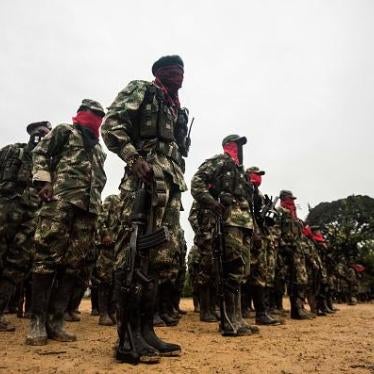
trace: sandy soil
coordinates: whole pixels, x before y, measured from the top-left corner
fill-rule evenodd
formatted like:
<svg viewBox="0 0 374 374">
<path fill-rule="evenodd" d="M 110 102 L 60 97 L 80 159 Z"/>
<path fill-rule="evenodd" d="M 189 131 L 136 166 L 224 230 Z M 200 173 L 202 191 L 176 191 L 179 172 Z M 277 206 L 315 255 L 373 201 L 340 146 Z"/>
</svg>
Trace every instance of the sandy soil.
<svg viewBox="0 0 374 374">
<path fill-rule="evenodd" d="M 70 331 L 77 333 L 79 340 L 73 343 L 60 343 L 51 341 L 46 347 L 29 347 L 23 343 L 28 324 L 28 320 L 20 320 L 11 315 L 10 319 L 17 324 L 17 333 L 0 333 L 0 373 L 112 373 L 116 372 L 131 373 L 275 373 L 283 374 L 310 373 L 336 373 L 363 374 L 374 373 L 374 304 L 363 304 L 352 307 L 340 305 L 340 311 L 332 316 L 319 318 L 309 321 L 293 321 L 287 319 L 285 325 L 261 328 L 260 335 L 236 338 L 223 338 L 217 332 L 217 325 L 198 322 L 198 314 L 193 313 L 191 300 L 185 299 L 182 306 L 189 311 L 177 327 L 158 329 L 160 336 L 167 340 L 180 343 L 183 347 L 183 355 L 178 358 L 163 358 L 160 364 L 150 366 L 140 365 L 136 367 L 114 361 L 112 348 L 116 338 L 116 328 L 97 326 L 97 317 L 89 316 L 89 303 L 86 299 L 81 306 L 82 322 L 68 324 Z"/>
</svg>

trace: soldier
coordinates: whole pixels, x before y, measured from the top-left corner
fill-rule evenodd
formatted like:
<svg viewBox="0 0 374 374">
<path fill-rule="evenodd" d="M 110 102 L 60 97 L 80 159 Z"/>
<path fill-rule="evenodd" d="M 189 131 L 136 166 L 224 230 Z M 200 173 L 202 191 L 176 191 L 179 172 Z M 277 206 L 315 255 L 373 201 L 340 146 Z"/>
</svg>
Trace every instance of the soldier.
<svg viewBox="0 0 374 374">
<path fill-rule="evenodd" d="M 33 180 L 39 191 L 39 195 L 44 202 L 38 213 L 38 220 L 35 235 L 35 244 L 36 254 L 32 272 L 32 313 L 30 329 L 25 342 L 30 345 L 46 345 L 48 338 L 64 342 L 75 341 L 76 337 L 64 330 L 64 315 L 74 286 L 78 278 L 87 266 L 87 260 L 93 247 L 96 222 L 101 200 L 101 193 L 106 181 L 104 166 L 105 155 L 99 143 L 99 130 L 104 114 L 102 106 L 96 101 L 84 99 L 73 119 L 73 124 L 60 124 L 44 138 L 33 151 Z"/>
<path fill-rule="evenodd" d="M 32 185 L 32 159 L 31 152 L 38 143 L 51 129 L 51 124 L 47 121 L 28 124 L 27 131 L 30 136 L 28 143 L 18 143 L 7 146 L 0 150 L 0 331 L 14 331 L 15 327 L 6 320 L 3 315 L 9 301 L 16 289 L 16 286 L 22 283 L 30 273 L 33 256 L 33 236 L 35 228 L 35 214 L 40 202 L 37 192 Z"/>
<path fill-rule="evenodd" d="M 217 322 L 218 320 L 215 311 L 217 302 L 216 297 L 215 270 L 214 272 L 213 256 L 214 234 L 216 217 L 212 211 L 203 207 L 195 200 L 192 205 L 189 217 L 189 220 L 195 233 L 194 240 L 194 244 L 199 254 L 199 266 L 195 281 L 198 283 L 198 289 L 200 312 L 200 320 L 204 322 Z"/>
<path fill-rule="evenodd" d="M 175 259 L 180 250 L 180 227 L 181 193 L 187 189 L 183 176 L 184 164 L 183 156 L 187 156 L 187 147 L 186 137 L 187 133 L 186 112 L 180 105 L 178 93 L 183 81 L 184 65 L 180 56 L 163 56 L 152 65 L 152 72 L 155 77 L 154 82 L 140 81 L 132 81 L 120 92 L 108 111 L 102 130 L 104 140 L 108 148 L 126 162 L 125 175 L 121 186 L 122 196 L 121 234 L 118 238 L 118 244 L 115 268 L 115 281 L 117 289 L 118 311 L 122 318 L 118 321 L 120 337 L 117 353 L 117 359 L 124 362 L 158 362 L 160 356 L 172 356 L 181 354 L 181 347 L 176 344 L 166 343 L 157 337 L 153 328 L 153 317 L 158 285 L 164 285 L 176 277 Z M 168 242 L 150 249 L 147 276 L 150 280 L 143 288 L 140 296 L 130 293 L 131 300 L 124 305 L 121 301 L 123 297 L 120 286 L 123 280 L 123 270 L 130 265 L 126 261 L 126 254 L 130 248 L 131 222 L 136 192 L 143 184 L 152 196 L 147 218 L 148 227 L 152 232 L 163 226 L 168 228 L 171 237 Z M 127 333 L 121 333 L 121 326 L 130 326 L 133 340 Z"/>
<path fill-rule="evenodd" d="M 270 315 L 269 306 L 269 299 L 270 291 L 274 286 L 275 271 L 277 251 L 277 242 L 278 240 L 274 226 L 275 223 L 271 216 L 263 216 L 263 211 L 265 204 L 265 199 L 259 189 L 262 182 L 262 177 L 266 173 L 255 166 L 246 170 L 246 175 L 252 187 L 253 215 L 255 218 L 255 233 L 252 241 L 251 252 L 251 260 L 250 277 L 248 281 L 250 293 L 253 299 L 256 315 L 256 324 L 263 325 L 279 325 L 281 322 Z M 269 213 L 272 208 L 270 206 Z"/>
<path fill-rule="evenodd" d="M 113 288 L 114 284 L 113 280 L 114 264 L 114 246 L 116 239 L 118 229 L 119 219 L 118 215 L 119 211 L 120 198 L 116 195 L 109 195 L 104 200 L 98 221 L 99 255 L 96 264 L 95 274 L 98 280 L 98 289 L 99 323 L 100 325 L 111 326 L 115 324 L 114 295 Z"/>
<path fill-rule="evenodd" d="M 295 201 L 296 197 L 289 190 L 282 190 L 280 193 L 280 206 L 279 211 L 280 215 L 279 222 L 281 233 L 279 250 L 286 257 L 288 264 L 289 295 L 291 306 L 291 318 L 296 319 L 309 319 L 313 317 L 310 313 L 306 312 L 303 308 L 304 303 L 305 291 L 308 282 L 305 262 L 305 258 L 301 244 L 303 224 L 297 216 Z"/>
<path fill-rule="evenodd" d="M 226 336 L 251 335 L 252 331 L 251 327 L 245 324 L 241 312 L 241 286 L 247 279 L 249 275 L 250 259 L 250 243 L 253 230 L 253 223 L 249 208 L 250 190 L 242 167 L 243 157 L 243 146 L 246 142 L 246 138 L 238 135 L 229 135 L 223 139 L 222 145 L 224 153 L 207 160 L 201 165 L 192 179 L 191 186 L 191 192 L 196 201 L 205 209 L 209 209 L 214 214 L 223 217 L 225 251 L 223 265 L 225 290 L 224 295 L 228 317 L 231 322 L 221 326 L 221 335 Z M 253 327 L 253 331 L 258 331 L 258 327 Z"/>
</svg>

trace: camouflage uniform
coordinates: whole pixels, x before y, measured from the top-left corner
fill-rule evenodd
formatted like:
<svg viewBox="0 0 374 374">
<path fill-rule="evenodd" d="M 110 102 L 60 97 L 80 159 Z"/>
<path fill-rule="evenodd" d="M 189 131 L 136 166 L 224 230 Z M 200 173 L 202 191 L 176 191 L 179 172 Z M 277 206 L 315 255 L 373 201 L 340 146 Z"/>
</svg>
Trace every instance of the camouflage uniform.
<svg viewBox="0 0 374 374">
<path fill-rule="evenodd" d="M 114 242 L 115 244 L 118 229 L 119 219 L 118 215 L 119 211 L 120 198 L 116 195 L 109 195 L 104 200 L 101 211 L 98 218 L 98 229 L 99 253 L 96 265 L 95 274 L 100 283 L 110 286 L 113 285 L 114 257 Z M 110 237 L 113 242 L 113 245 L 102 245 L 102 239 L 105 237 Z"/>
<path fill-rule="evenodd" d="M 85 147 L 82 136 L 74 125 L 62 124 L 55 127 L 40 143 L 33 152 L 33 178 L 35 182 L 51 182 L 53 186 L 53 200 L 43 204 L 38 213 L 38 221 L 35 235 L 36 255 L 32 273 L 54 273 L 58 267 L 63 267 L 66 273 L 79 274 L 82 267 L 86 267 L 86 260 L 94 246 L 93 242 L 96 228 L 97 215 L 100 209 L 101 199 L 101 193 L 106 181 L 104 166 L 105 155 L 102 150 L 100 144 L 97 144 L 88 151 Z M 52 169 L 49 163 L 52 157 Z"/>
<path fill-rule="evenodd" d="M 225 290 L 225 297 L 229 316 L 237 328 L 237 334 L 242 328 L 244 335 L 248 329 L 244 326 L 241 313 L 241 295 L 240 291 L 241 285 L 249 278 L 250 262 L 250 246 L 253 227 L 253 223 L 249 208 L 249 186 L 244 175 L 244 171 L 241 166 L 237 166 L 233 160 L 228 154 L 224 153 L 207 160 L 201 165 L 192 179 L 191 186 L 191 192 L 196 201 L 204 208 L 209 209 L 216 203 L 218 198 L 225 207 L 225 212 L 223 217 L 225 252 L 223 261 Z M 227 139 L 234 136 L 230 136 L 224 139 L 223 144 L 226 144 Z M 227 335 L 231 333 L 227 329 Z M 226 331 L 222 330 L 224 336 Z"/>
<path fill-rule="evenodd" d="M 18 143 L 7 146 L 0 150 L 0 331 L 9 329 L 9 325 L 2 316 L 9 301 L 17 286 L 21 286 L 21 284 L 30 273 L 34 254 L 33 245 L 33 237 L 35 229 L 35 213 L 39 206 L 40 200 L 37 191 L 32 185 L 32 159 L 31 152 L 36 143 L 52 127 L 47 121 L 30 124 L 27 129 L 31 136 L 29 143 Z M 43 134 L 39 133 L 39 129 L 43 130 Z"/>
<path fill-rule="evenodd" d="M 49 193 L 38 212 L 35 236 L 35 246 L 36 252 L 33 266 L 32 313 L 30 328 L 26 343 L 32 345 L 43 345 L 47 343 L 47 338 L 63 341 L 72 341 L 77 339 L 63 329 L 64 314 L 77 283 L 88 282 L 95 258 L 93 251 L 97 217 L 100 210 L 101 196 L 106 180 L 104 169 L 105 155 L 94 132 L 86 126 L 83 121 L 73 125 L 67 124 L 58 125 L 46 136 L 41 141 L 33 152 L 33 183 L 41 188 L 41 195 L 46 188 Z M 104 111 L 98 102 L 84 98 L 76 116 L 86 112 L 86 116 L 91 116 L 92 120 L 86 119 L 99 128 Z M 47 322 L 47 310 L 50 314 Z M 54 287 L 53 294 L 50 287 Z"/>
<path fill-rule="evenodd" d="M 115 323 L 114 312 L 114 294 L 113 290 L 114 284 L 114 247 L 118 230 L 119 220 L 118 216 L 120 200 L 119 196 L 115 195 L 110 195 L 105 198 L 98 219 L 98 245 L 97 245 L 99 252 L 94 273 L 94 277 L 98 284 L 98 304 L 100 317 L 99 322 L 100 325 L 112 325 Z M 110 238 L 111 243 L 102 243 L 105 239 L 109 240 Z"/>
<path fill-rule="evenodd" d="M 197 312 L 199 311 L 199 288 L 198 277 L 200 266 L 200 255 L 197 246 L 193 245 L 190 250 L 188 254 L 188 258 L 187 262 L 189 278 L 192 290 L 192 295 L 194 307 L 194 311 Z"/>
<path fill-rule="evenodd" d="M 173 131 L 177 120 L 177 115 L 166 106 L 163 106 L 169 133 L 164 135 L 165 142 L 160 134 L 147 133 L 146 123 L 142 124 L 144 120 L 139 117 L 146 117 L 147 113 L 143 113 L 143 103 L 147 92 L 147 100 L 149 89 L 153 89 L 158 92 L 156 86 L 149 82 L 143 81 L 132 81 L 124 90 L 120 92 L 108 111 L 105 122 L 102 127 L 102 133 L 104 141 L 109 149 L 127 162 L 140 152 L 152 166 L 155 174 L 162 185 L 162 196 L 153 196 L 157 199 L 166 199 L 154 209 L 153 227 L 159 227 L 164 225 L 168 227 L 171 235 L 171 241 L 151 252 L 151 263 L 150 270 L 153 276 L 166 280 L 176 276 L 176 271 L 174 261 L 175 253 L 180 251 L 178 240 L 180 226 L 179 221 L 181 206 L 181 193 L 187 189 L 181 168 L 182 164 L 182 157 L 175 140 L 167 140 L 174 137 Z M 121 223 L 123 228 L 122 235 L 129 235 L 134 198 L 139 185 L 138 178 L 127 169 L 121 185 L 122 203 Z M 124 247 L 118 248 L 115 266 L 117 270 L 123 268 L 126 260 L 126 251 Z M 149 109 L 158 112 L 159 105 L 156 94 L 150 99 Z M 119 238 L 122 243 L 124 238 Z"/>
</svg>

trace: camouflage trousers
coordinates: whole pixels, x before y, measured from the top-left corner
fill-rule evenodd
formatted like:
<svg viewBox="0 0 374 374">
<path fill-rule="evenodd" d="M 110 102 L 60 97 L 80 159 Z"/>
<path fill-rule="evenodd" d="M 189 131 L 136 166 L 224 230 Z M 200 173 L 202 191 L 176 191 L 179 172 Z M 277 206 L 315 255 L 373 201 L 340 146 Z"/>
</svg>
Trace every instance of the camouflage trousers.
<svg viewBox="0 0 374 374">
<path fill-rule="evenodd" d="M 225 280 L 227 284 L 236 287 L 244 283 L 248 280 L 250 272 L 250 250 L 252 231 L 246 228 L 230 226 L 226 226 L 224 229 L 224 235 L 225 249 L 223 265 Z"/>
<path fill-rule="evenodd" d="M 35 235 L 35 260 L 33 266 L 33 273 L 53 273 L 57 270 L 61 270 L 88 280 L 94 261 L 94 239 L 97 216 L 87 212 L 65 201 L 58 200 L 43 204 L 42 208 L 38 211 L 37 223 Z"/>
<path fill-rule="evenodd" d="M 114 263 L 114 245 L 107 246 L 101 245 L 99 247 L 99 253 L 94 272 L 94 276 L 96 279 L 98 284 L 113 285 Z"/>
<path fill-rule="evenodd" d="M 252 241 L 250 257 L 250 284 L 252 285 L 264 287 L 273 287 L 274 285 L 275 273 L 276 269 L 277 251 L 276 242 L 274 237 L 271 233 L 267 234 L 264 234 L 260 232 L 256 232 Z"/>
<path fill-rule="evenodd" d="M 10 199 L 1 196 L 0 201 L 0 275 L 17 284 L 24 280 L 30 274 L 34 253 L 33 239 L 35 228 L 35 209 L 27 205 L 22 199 L 18 197 Z"/>
<path fill-rule="evenodd" d="M 165 175 L 166 199 L 165 203 L 159 206 L 153 207 L 153 217 L 151 226 L 154 229 L 164 226 L 168 228 L 170 236 L 169 241 L 150 250 L 149 263 L 149 275 L 154 278 L 157 278 L 160 282 L 167 281 L 175 282 L 178 274 L 181 254 L 180 225 L 181 193 L 170 177 Z M 117 243 L 115 247 L 115 270 L 120 270 L 126 265 L 128 252 L 132 230 L 131 225 L 131 219 L 134 208 L 135 197 L 138 184 L 135 177 L 129 176 L 121 195 L 121 200 L 122 209 L 120 217 L 121 224 L 117 239 Z"/>
</svg>

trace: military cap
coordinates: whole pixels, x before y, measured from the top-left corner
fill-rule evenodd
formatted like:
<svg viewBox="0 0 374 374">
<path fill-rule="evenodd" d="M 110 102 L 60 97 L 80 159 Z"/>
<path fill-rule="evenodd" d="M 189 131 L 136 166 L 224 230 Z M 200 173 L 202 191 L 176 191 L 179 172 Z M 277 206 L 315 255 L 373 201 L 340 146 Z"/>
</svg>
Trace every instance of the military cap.
<svg viewBox="0 0 374 374">
<path fill-rule="evenodd" d="M 279 195 L 280 199 L 288 198 L 297 199 L 293 194 L 291 191 L 287 190 L 281 190 Z"/>
<path fill-rule="evenodd" d="M 105 113 L 104 109 L 100 103 L 94 100 L 88 99 L 83 99 L 78 111 L 84 108 L 88 109 L 94 112 L 99 112 L 105 115 Z"/>
<path fill-rule="evenodd" d="M 261 175 L 265 175 L 265 171 L 261 170 L 257 166 L 253 166 L 251 167 L 246 170 L 246 174 L 253 173 Z"/>
<path fill-rule="evenodd" d="M 222 146 L 230 142 L 235 142 L 241 145 L 243 145 L 247 143 L 247 139 L 246 137 L 242 137 L 236 134 L 232 134 L 225 137 L 222 142 Z"/>
<path fill-rule="evenodd" d="M 29 124 L 26 128 L 27 132 L 31 135 L 35 129 L 36 129 L 39 127 L 44 127 L 51 131 L 52 128 L 51 123 L 48 121 L 41 121 L 37 122 L 34 122 Z"/>
<path fill-rule="evenodd" d="M 183 61 L 180 56 L 176 55 L 167 55 L 169 56 L 164 56 L 158 59 L 152 66 L 152 74 L 155 76 L 158 69 L 162 67 L 173 65 L 178 65 L 182 68 L 184 68 L 184 64 Z"/>
</svg>

